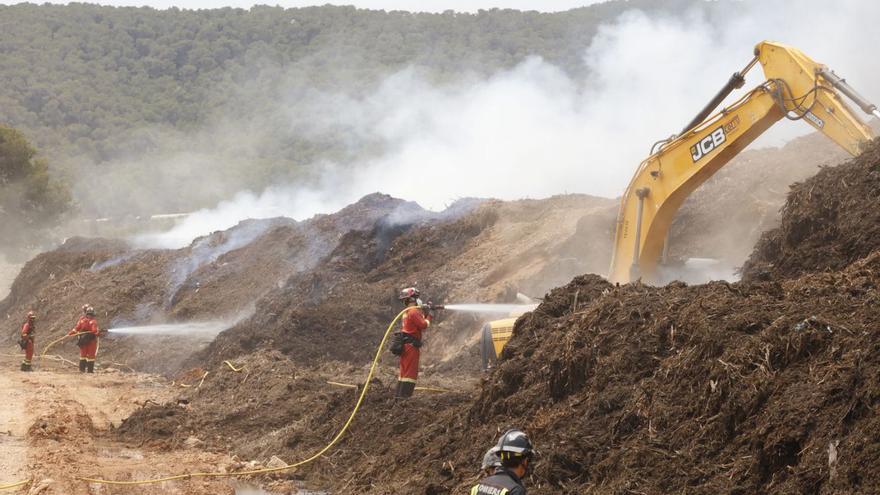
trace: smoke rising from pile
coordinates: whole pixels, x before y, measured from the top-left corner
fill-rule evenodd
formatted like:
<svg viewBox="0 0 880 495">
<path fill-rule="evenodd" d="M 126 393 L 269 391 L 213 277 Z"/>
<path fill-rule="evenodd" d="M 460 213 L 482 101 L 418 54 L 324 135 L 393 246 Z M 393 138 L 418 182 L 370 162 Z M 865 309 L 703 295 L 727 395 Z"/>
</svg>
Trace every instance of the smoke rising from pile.
<svg viewBox="0 0 880 495">
<path fill-rule="evenodd" d="M 880 13 L 878 3 L 851 1 L 833 2 L 753 2 L 697 5 L 681 16 L 649 16 L 633 10 L 602 26 L 583 57 L 587 78 L 581 79 L 536 57 L 486 79 L 474 78 L 441 85 L 433 84 L 414 67 L 389 76 L 374 93 L 364 96 L 297 92 L 271 118 L 285 117 L 296 136 L 339 136 L 353 151 L 372 143 L 382 151 L 372 155 L 354 153 L 333 162 L 314 164 L 319 174 L 306 185 L 275 186 L 261 194 L 243 192 L 216 208 L 198 212 L 172 230 L 144 241 L 154 246 L 178 246 L 199 235 L 234 225 L 240 219 L 284 215 L 299 219 L 334 210 L 376 190 L 413 201 L 431 209 L 440 209 L 460 197 L 491 197 L 511 199 L 577 192 L 609 197 L 619 196 L 653 142 L 678 132 L 728 79 L 751 59 L 754 44 L 764 39 L 778 40 L 798 47 L 818 61 L 828 64 L 871 100 L 880 102 L 880 70 L 864 59 L 866 48 L 880 45 L 880 33 L 871 25 Z M 812 130 L 806 124 L 782 122 L 760 142 L 774 145 Z M 764 78 L 758 66 L 749 76 L 746 88 L 759 84 Z"/>
<path fill-rule="evenodd" d="M 172 271 L 169 282 L 169 299 L 166 303 L 170 304 L 176 296 L 178 290 L 191 274 L 206 264 L 215 261 L 222 255 L 245 246 L 267 231 L 271 225 L 265 222 L 251 222 L 240 225 L 236 228 L 225 232 L 221 239 L 214 239 L 210 237 L 204 237 L 193 243 L 190 255 L 178 261 Z M 138 241 L 148 244 L 150 239 Z"/>
<path fill-rule="evenodd" d="M 11 286 L 17 274 L 21 267 L 21 265 L 12 263 L 6 260 L 4 256 L 0 254 L 0 300 L 4 299 L 8 294 Z"/>
</svg>

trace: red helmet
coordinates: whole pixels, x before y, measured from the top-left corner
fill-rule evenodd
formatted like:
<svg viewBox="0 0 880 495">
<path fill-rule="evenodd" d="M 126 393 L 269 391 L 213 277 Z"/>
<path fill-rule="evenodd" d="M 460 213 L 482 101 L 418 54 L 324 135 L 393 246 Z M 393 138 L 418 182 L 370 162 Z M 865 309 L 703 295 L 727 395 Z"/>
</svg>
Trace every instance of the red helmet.
<svg viewBox="0 0 880 495">
<path fill-rule="evenodd" d="M 30 320 L 35 320 L 36 316 L 34 311 L 29 311 L 27 314 L 27 319 Z"/>
<path fill-rule="evenodd" d="M 419 290 L 413 287 L 409 287 L 401 290 L 399 296 L 399 300 L 403 301 L 405 300 L 419 298 L 420 294 Z"/>
</svg>

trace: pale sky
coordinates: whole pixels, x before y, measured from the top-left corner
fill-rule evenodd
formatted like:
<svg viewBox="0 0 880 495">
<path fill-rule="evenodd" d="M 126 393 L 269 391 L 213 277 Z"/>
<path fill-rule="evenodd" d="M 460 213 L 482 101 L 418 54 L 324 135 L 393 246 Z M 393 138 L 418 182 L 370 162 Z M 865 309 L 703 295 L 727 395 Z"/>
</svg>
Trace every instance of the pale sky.
<svg viewBox="0 0 880 495">
<path fill-rule="evenodd" d="M 219 1 L 205 0 L 84 0 L 88 3 L 119 6 L 149 6 L 160 9 L 175 7 L 190 9 L 209 9 L 229 6 L 233 7 L 248 8 L 256 4 L 280 5 L 287 8 L 329 4 L 338 5 L 353 5 L 360 8 L 390 10 L 399 10 L 433 12 L 441 12 L 445 10 L 453 10 L 463 12 L 475 12 L 480 9 L 507 8 L 522 10 L 536 10 L 544 12 L 557 12 L 592 4 L 602 0 L 349 0 L 345 1 L 285 0 L 223 0 Z M 50 3 L 68 3 L 65 1 L 50 1 Z M 14 2 L 0 0 L 0 4 L 10 3 Z"/>
</svg>

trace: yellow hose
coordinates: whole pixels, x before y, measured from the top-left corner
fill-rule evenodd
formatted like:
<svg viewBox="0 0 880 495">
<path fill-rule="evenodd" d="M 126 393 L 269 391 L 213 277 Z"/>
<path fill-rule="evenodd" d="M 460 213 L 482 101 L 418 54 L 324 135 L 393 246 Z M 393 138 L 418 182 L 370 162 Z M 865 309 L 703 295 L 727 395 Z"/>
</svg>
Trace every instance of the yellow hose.
<svg viewBox="0 0 880 495">
<path fill-rule="evenodd" d="M 350 384 L 337 382 L 333 381 L 327 381 L 327 383 L 331 385 L 349 388 L 356 389 L 358 388 L 358 386 L 354 384 Z"/>
<path fill-rule="evenodd" d="M 434 392 L 438 392 L 442 393 L 453 392 L 450 390 L 441 388 L 424 386 L 416 386 L 415 390 Z M 359 387 L 355 384 L 350 384 L 337 382 L 333 381 L 327 381 L 328 384 L 341 387 L 356 389 Z"/>
<path fill-rule="evenodd" d="M 292 464 L 271 468 L 265 468 L 234 472 L 197 472 L 146 480 L 115 481 L 96 478 L 79 477 L 75 479 L 92 483 L 118 485 L 137 485 L 157 483 L 168 481 L 196 478 L 221 477 L 232 477 L 271 473 L 292 469 L 309 463 L 320 457 L 337 443 L 348 429 L 361 406 L 367 392 L 377 365 L 389 334 L 397 322 L 411 307 L 407 307 L 399 313 L 391 322 L 385 332 L 374 357 L 366 380 L 356 403 L 350 415 L 343 426 L 329 443 L 310 457 Z"/>
<path fill-rule="evenodd" d="M 47 354 L 49 349 L 57 343 L 66 339 L 66 338 L 73 337 L 84 334 L 90 332 L 79 332 L 72 335 L 65 335 L 51 342 L 45 347 L 40 355 L 41 361 L 43 357 Z"/>
<path fill-rule="evenodd" d="M 13 483 L 8 484 L 0 485 L 0 490 L 6 490 L 15 488 L 26 485 L 31 483 L 32 480 L 23 480 L 25 481 L 21 481 Z"/>
<path fill-rule="evenodd" d="M 50 358 L 55 361 L 63 362 L 77 367 L 77 364 L 59 355 L 47 355 L 42 357 Z M 0 356 L 7 357 L 13 357 L 13 358 L 22 356 L 22 354 L 0 354 Z"/>
<path fill-rule="evenodd" d="M 197 389 L 201 387 L 209 373 L 210 372 L 206 371 L 205 372 L 201 378 L 198 385 L 197 384 Z"/>
<path fill-rule="evenodd" d="M 418 386 L 414 388 L 417 390 L 444 393 L 451 392 L 451 390 L 441 388 L 433 387 L 426 387 Z"/>
<path fill-rule="evenodd" d="M 224 363 L 234 372 L 241 372 L 243 368 L 237 368 L 228 360 L 224 361 Z"/>
</svg>

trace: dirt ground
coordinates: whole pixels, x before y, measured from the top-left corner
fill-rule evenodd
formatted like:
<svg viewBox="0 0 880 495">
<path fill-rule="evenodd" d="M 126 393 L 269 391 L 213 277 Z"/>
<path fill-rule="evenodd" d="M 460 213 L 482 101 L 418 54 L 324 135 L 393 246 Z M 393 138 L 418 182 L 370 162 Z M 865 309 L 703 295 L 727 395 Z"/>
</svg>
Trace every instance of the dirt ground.
<svg viewBox="0 0 880 495">
<path fill-rule="evenodd" d="M 234 452 L 241 456 L 263 462 L 275 455 L 287 462 L 298 461 L 323 448 L 340 430 L 356 403 L 359 389 L 367 373 L 367 367 L 338 362 L 326 362 L 316 366 L 301 366 L 278 351 L 267 351 L 238 357 L 234 362 L 237 372 L 225 366 L 213 369 L 200 390 L 181 389 L 177 397 L 193 406 L 182 411 L 173 401 L 140 409 L 124 421 L 116 431 L 118 438 L 133 439 L 170 452 L 183 448 L 185 437 L 198 434 L 210 450 Z M 393 392 L 397 377 L 395 367 L 388 363 L 379 366 L 363 404 L 347 432 L 333 449 L 319 459 L 298 470 L 278 476 L 281 481 L 300 481 L 311 487 L 331 487 L 333 494 L 364 490 L 371 482 L 362 480 L 362 470 L 345 467 L 357 465 L 381 470 L 387 456 L 405 444 L 404 436 L 431 421 L 434 414 L 466 404 L 479 393 L 480 375 L 463 376 L 453 373 L 435 373 L 429 370 L 422 373 L 414 397 L 405 403 L 394 400 Z M 380 493 L 420 493 L 424 487 L 422 475 L 400 475 L 391 480 L 386 477 L 372 488 Z M 280 488 L 270 479 L 263 479 L 264 485 L 273 490 Z M 189 376 L 200 376 L 201 370 L 193 370 Z"/>
<path fill-rule="evenodd" d="M 481 374 L 475 336 L 485 318 L 442 312 L 425 336 L 420 385 L 429 387 L 404 403 L 394 400 L 395 358 L 386 352 L 363 408 L 338 446 L 304 469 L 257 481 L 275 491 L 294 492 L 301 482 L 338 493 L 431 494 L 461 493 L 473 480 L 482 451 L 507 426 L 526 427 L 542 452 L 527 480 L 534 493 L 868 493 L 880 485 L 869 467 L 877 466 L 877 341 L 880 240 L 877 198 L 879 144 L 863 157 L 799 183 L 785 201 L 786 186 L 841 158 L 811 136 L 795 146 L 763 154 L 747 152 L 688 200 L 674 228 L 670 249 L 674 257 L 716 256 L 733 265 L 743 262 L 761 231 L 779 225 L 761 239 L 744 282 L 614 287 L 598 277 L 608 265 L 617 201 L 578 195 L 516 201 L 468 200 L 439 215 L 382 194 L 371 195 L 339 212 L 300 222 L 290 220 L 252 221 L 203 237 L 181 250 L 133 250 L 118 241 L 75 238 L 27 263 L 0 308 L 10 313 L 0 340 L 12 348 L 21 315 L 31 308 L 39 312 L 38 337 L 47 341 L 68 330 L 84 301 L 98 306 L 101 327 L 226 318 L 246 310 L 248 315 L 210 342 L 166 336 L 123 337 L 102 339 L 103 360 L 165 375 L 106 372 L 90 378 L 60 368 L 22 376 L 11 357 L 0 382 L 9 397 L 0 414 L 10 433 L 1 437 L 3 467 L 16 475 L 56 480 L 44 493 L 232 493 L 232 485 L 224 481 L 175 483 L 133 490 L 81 485 L 74 476 L 95 474 L 118 479 L 269 464 L 273 455 L 292 463 L 323 447 L 347 419 L 382 332 L 399 307 L 396 295 L 401 286 L 416 285 L 435 303 L 512 302 L 519 292 L 545 299 L 537 310 L 521 318 L 497 368 Z"/>
<path fill-rule="evenodd" d="M 779 232 L 805 233 L 791 245 L 801 275 L 735 283 L 719 282 L 690 286 L 679 281 L 660 288 L 631 283 L 617 288 L 596 275 L 581 276 L 547 294 L 538 310 L 521 317 L 498 366 L 481 380 L 477 392 L 464 381 L 461 387 L 435 395 L 421 394 L 403 404 L 395 403 L 384 380 L 366 401 L 351 430 L 329 457 L 300 472 L 304 479 L 340 490 L 387 494 L 460 494 L 473 481 L 480 456 L 504 428 L 519 426 L 529 431 L 541 452 L 526 482 L 535 493 L 594 494 L 667 493 L 790 494 L 875 493 L 880 483 L 872 468 L 878 464 L 877 326 L 880 321 L 880 238 L 858 220 L 876 216 L 876 172 L 880 142 L 861 157 L 795 187 L 787 201 Z M 321 336 L 355 332 L 362 349 L 342 348 L 340 365 L 323 371 L 353 377 L 377 334 L 381 314 L 393 314 L 393 281 L 408 276 L 448 282 L 431 287 L 432 293 L 453 294 L 465 287 L 451 255 L 479 249 L 501 222 L 485 204 L 479 216 L 399 234 L 386 253 L 376 249 L 376 232 L 350 235 L 315 273 L 268 297 L 255 319 L 212 344 L 214 363 L 228 354 L 252 362 L 255 383 L 227 374 L 192 400 L 193 410 L 169 416 L 174 404 L 148 407 L 127 419 L 120 431 L 135 431 L 146 439 L 164 438 L 170 449 L 178 442 L 166 432 L 212 429 L 222 436 L 212 445 L 257 456 L 269 451 L 290 455 L 314 448 L 333 435 L 351 406 L 352 394 L 329 388 L 313 373 L 322 366 L 308 357 L 330 352 Z M 354 304 L 335 316 L 330 309 L 340 306 L 325 294 L 349 288 Z M 345 320 L 364 305 L 384 309 L 368 316 L 376 320 L 362 327 Z M 814 263 L 818 247 L 845 256 L 817 258 L 836 264 Z M 432 353 L 441 339 L 426 339 L 426 353 Z M 315 300 L 290 311 L 299 296 Z M 812 183 L 821 184 L 822 194 L 809 197 Z M 427 262 L 411 271 L 402 270 L 420 258 Z M 294 346 L 269 351 L 275 342 Z M 438 260 L 446 260 L 442 269 L 430 270 Z M 763 257 L 779 269 L 778 258 Z M 339 466 L 357 466 L 341 475 Z"/>
<path fill-rule="evenodd" d="M 146 478 L 188 471 L 227 469 L 235 466 L 235 460 L 226 455 L 193 449 L 184 449 L 171 452 L 158 451 L 111 434 L 121 421 L 146 404 L 167 402 L 176 393 L 166 379 L 152 375 L 105 370 L 92 375 L 81 375 L 73 366 L 47 361 L 38 372 L 26 373 L 18 371 L 19 357 L 5 353 L 0 359 L 0 389 L 4 392 L 0 405 L 0 484 L 32 479 L 32 485 L 7 493 L 68 495 L 127 494 L 232 494 L 236 491 L 229 480 L 179 481 L 135 487 L 90 484 L 77 480 L 78 475 L 120 480 Z"/>
</svg>

